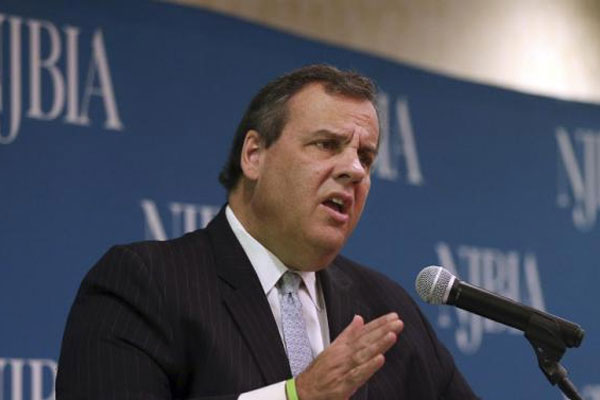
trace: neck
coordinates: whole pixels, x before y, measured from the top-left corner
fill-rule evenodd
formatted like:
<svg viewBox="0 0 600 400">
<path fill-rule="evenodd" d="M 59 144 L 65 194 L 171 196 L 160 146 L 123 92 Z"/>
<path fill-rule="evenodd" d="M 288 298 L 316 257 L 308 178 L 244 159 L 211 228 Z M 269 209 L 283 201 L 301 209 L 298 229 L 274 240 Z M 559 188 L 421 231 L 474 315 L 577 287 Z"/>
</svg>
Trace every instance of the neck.
<svg viewBox="0 0 600 400">
<path fill-rule="evenodd" d="M 262 223 L 253 210 L 253 206 L 251 191 L 244 189 L 243 185 L 240 185 L 230 193 L 228 199 L 228 203 L 236 217 L 248 233 L 272 253 L 276 256 L 289 268 L 301 271 L 318 271 L 327 267 L 333 260 L 337 254 L 323 249 L 316 249 L 312 246 L 302 243 L 286 243 L 285 238 L 277 237 L 278 235 L 269 233 L 269 227 Z"/>
</svg>

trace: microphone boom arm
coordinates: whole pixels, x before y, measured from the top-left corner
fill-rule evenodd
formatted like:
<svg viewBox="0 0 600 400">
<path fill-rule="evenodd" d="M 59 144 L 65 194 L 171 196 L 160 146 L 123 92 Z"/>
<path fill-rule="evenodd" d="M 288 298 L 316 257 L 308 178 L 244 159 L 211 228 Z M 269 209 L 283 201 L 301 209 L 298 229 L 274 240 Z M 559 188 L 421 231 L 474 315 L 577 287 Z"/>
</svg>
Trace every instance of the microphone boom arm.
<svg viewBox="0 0 600 400">
<path fill-rule="evenodd" d="M 525 330 L 525 336 L 532 346 L 537 357 L 539 367 L 552 385 L 557 385 L 567 398 L 573 400 L 582 400 L 574 385 L 568 378 L 567 371 L 559 362 L 566 350 L 566 345 L 562 337 L 561 330 L 556 320 L 549 318 L 537 313 L 533 313 L 530 318 L 527 327 Z"/>
</svg>

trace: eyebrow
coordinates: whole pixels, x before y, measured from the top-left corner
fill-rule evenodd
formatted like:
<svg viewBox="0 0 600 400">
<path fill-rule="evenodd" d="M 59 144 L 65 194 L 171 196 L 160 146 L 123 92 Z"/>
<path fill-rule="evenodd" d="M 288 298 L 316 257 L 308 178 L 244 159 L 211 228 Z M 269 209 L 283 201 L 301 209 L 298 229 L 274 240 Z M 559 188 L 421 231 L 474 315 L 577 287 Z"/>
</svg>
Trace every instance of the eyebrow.
<svg viewBox="0 0 600 400">
<path fill-rule="evenodd" d="M 350 141 L 352 136 L 342 133 L 334 132 L 326 129 L 322 129 L 315 132 L 314 135 L 319 137 L 323 137 L 327 138 L 336 139 L 342 142 L 346 143 Z M 375 156 L 378 154 L 378 146 L 373 146 L 366 144 L 359 148 L 359 151 L 366 152 Z"/>
</svg>

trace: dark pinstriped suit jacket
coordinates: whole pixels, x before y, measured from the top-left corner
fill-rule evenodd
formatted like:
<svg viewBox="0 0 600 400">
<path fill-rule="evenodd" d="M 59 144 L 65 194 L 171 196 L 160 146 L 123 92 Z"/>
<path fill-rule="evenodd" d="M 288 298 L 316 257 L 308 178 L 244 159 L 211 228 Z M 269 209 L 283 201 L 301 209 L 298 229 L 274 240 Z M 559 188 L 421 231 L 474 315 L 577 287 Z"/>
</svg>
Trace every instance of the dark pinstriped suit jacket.
<svg viewBox="0 0 600 400">
<path fill-rule="evenodd" d="M 57 399 L 236 399 L 240 393 L 287 379 L 291 376 L 286 354 L 271 310 L 254 270 L 228 224 L 223 210 L 206 228 L 166 242 L 145 242 L 113 247 L 85 277 L 71 310 L 63 340 L 56 387 Z M 452 359 L 416 306 L 402 288 L 382 275 L 358 265 L 340 256 L 325 270 L 317 273 L 323 289 L 332 341 L 357 313 L 369 320 L 393 310 L 398 312 L 406 326 L 396 345 L 387 353 L 385 366 L 352 398 L 377 400 L 394 399 L 470 399 L 475 397 L 454 364 Z"/>
</svg>

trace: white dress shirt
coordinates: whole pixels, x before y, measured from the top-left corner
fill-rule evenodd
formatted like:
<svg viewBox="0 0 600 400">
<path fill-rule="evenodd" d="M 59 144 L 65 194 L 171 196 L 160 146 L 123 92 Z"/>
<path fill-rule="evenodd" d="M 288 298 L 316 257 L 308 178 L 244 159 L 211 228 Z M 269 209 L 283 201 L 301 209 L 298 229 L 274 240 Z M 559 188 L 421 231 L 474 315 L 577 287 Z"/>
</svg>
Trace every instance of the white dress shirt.
<svg viewBox="0 0 600 400">
<path fill-rule="evenodd" d="M 276 284 L 284 273 L 289 270 L 280 260 L 247 232 L 228 205 L 226 209 L 226 217 L 236 237 L 244 250 L 258 277 L 266 296 L 278 328 L 279 333 L 284 343 L 278 290 Z M 298 295 L 301 302 L 313 356 L 315 357 L 329 345 L 329 332 L 325 305 L 322 290 L 314 272 L 304 272 L 296 271 L 301 277 L 304 284 L 300 286 Z M 285 387 L 285 381 L 245 393 L 239 396 L 238 400 L 286 400 Z"/>
</svg>

